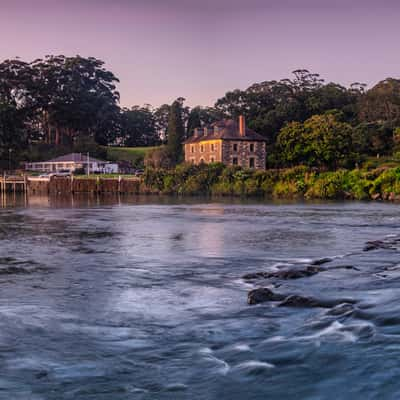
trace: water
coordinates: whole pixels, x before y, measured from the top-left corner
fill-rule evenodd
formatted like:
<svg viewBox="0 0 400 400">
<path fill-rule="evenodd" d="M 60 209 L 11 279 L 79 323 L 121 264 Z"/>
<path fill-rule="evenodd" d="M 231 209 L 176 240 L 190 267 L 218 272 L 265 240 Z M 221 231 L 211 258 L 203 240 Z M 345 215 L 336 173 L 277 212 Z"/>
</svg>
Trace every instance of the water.
<svg viewBox="0 0 400 400">
<path fill-rule="evenodd" d="M 400 395 L 400 301 L 400 256 L 396 248 L 362 252 L 365 242 L 379 239 L 388 240 L 400 234 L 398 205 L 376 203 L 278 204 L 228 202 L 182 201 L 146 198 L 120 201 L 91 199 L 54 201 L 41 198 L 18 202 L 0 210 L 0 399 L 113 399 L 398 399 Z M 272 302 L 249 307 L 246 302 L 248 290 L 260 286 L 269 286 L 279 293 L 304 295 L 327 299 L 347 298 L 357 301 L 353 309 L 296 308 L 278 307 Z M 247 282 L 241 278 L 246 273 L 302 266 L 322 257 L 336 257 L 328 266 L 351 265 L 358 269 L 334 269 L 303 279 L 269 282 Z"/>
</svg>

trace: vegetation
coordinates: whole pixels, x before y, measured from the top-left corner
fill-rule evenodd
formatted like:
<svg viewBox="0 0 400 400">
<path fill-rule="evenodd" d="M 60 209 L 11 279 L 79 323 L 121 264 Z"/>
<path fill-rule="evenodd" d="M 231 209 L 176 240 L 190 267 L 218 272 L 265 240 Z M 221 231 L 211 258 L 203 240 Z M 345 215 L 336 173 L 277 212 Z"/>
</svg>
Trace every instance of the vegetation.
<svg viewBox="0 0 400 400">
<path fill-rule="evenodd" d="M 367 172 L 385 163 L 385 167 L 397 167 L 400 156 L 400 79 L 387 78 L 368 90 L 365 85 L 357 82 L 347 87 L 331 82 L 326 83 L 319 75 L 303 69 L 296 70 L 291 77 L 278 81 L 267 81 L 256 83 L 244 90 L 229 91 L 211 107 L 188 107 L 184 105 L 185 99 L 179 98 L 170 105 L 164 104 L 156 108 L 149 105 L 120 108 L 117 88 L 118 78 L 105 68 L 103 61 L 93 58 L 57 56 L 50 55 L 29 63 L 18 59 L 0 62 L 0 168 L 6 169 L 11 159 L 15 167 L 21 159 L 39 160 L 71 152 L 90 152 L 94 157 L 128 161 L 137 166 L 144 164 L 151 168 L 171 169 L 183 161 L 182 142 L 198 127 L 202 127 L 222 118 L 236 118 L 240 115 L 246 115 L 248 126 L 265 137 L 267 144 L 267 167 L 274 170 L 301 165 L 313 170 L 320 178 L 330 171 L 353 170 L 364 166 Z M 241 179 L 224 170 L 228 180 L 218 180 L 213 190 L 240 192 L 243 188 L 250 193 L 259 193 L 271 190 L 272 194 L 287 194 L 300 192 L 308 183 L 281 182 L 272 189 L 263 181 L 267 175 L 276 172 L 265 172 L 259 175 L 244 171 L 238 172 Z M 199 185 L 188 177 L 186 185 Z M 234 185 L 234 190 L 226 183 L 230 178 Z M 246 177 L 256 175 L 250 183 Z M 335 185 L 330 184 L 327 196 Z"/>
<path fill-rule="evenodd" d="M 292 199 L 296 198 L 311 199 L 347 199 L 366 200 L 371 199 L 400 200 L 400 166 L 393 168 L 381 168 L 370 170 L 346 170 L 342 169 L 335 171 L 321 172 L 317 169 L 304 166 L 299 166 L 282 170 L 268 170 L 264 171 L 246 170 L 239 167 L 227 167 L 219 163 L 197 166 L 186 164 L 179 165 L 174 169 L 146 169 L 144 177 L 144 183 L 150 191 L 163 194 L 231 196 L 254 196 L 272 198 L 283 198 Z"/>
<path fill-rule="evenodd" d="M 134 166 L 139 167 L 143 166 L 144 159 L 148 153 L 149 153 L 159 148 L 157 147 L 105 147 L 106 155 L 106 159 L 113 161 L 129 161 Z"/>
</svg>

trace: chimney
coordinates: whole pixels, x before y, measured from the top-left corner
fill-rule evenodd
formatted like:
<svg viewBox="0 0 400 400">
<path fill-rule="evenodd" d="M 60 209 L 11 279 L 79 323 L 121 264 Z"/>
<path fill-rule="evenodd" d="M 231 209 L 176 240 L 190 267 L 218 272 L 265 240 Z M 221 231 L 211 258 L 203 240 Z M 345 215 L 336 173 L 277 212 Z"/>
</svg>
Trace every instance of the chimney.
<svg viewBox="0 0 400 400">
<path fill-rule="evenodd" d="M 245 117 L 242 115 L 240 115 L 239 118 L 239 133 L 241 137 L 244 137 L 246 134 L 246 128 Z"/>
</svg>

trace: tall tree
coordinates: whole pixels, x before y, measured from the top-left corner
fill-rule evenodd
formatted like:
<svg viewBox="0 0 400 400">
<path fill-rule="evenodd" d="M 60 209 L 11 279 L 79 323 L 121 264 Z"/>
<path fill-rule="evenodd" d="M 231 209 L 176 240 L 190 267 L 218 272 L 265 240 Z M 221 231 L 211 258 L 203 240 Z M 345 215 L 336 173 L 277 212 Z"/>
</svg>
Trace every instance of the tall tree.
<svg viewBox="0 0 400 400">
<path fill-rule="evenodd" d="M 172 163 L 176 164 L 182 161 L 183 150 L 182 145 L 185 135 L 185 131 L 182 119 L 182 102 L 178 99 L 172 104 L 170 109 L 168 126 L 167 133 L 168 140 L 167 147 L 168 152 L 171 159 Z"/>
</svg>

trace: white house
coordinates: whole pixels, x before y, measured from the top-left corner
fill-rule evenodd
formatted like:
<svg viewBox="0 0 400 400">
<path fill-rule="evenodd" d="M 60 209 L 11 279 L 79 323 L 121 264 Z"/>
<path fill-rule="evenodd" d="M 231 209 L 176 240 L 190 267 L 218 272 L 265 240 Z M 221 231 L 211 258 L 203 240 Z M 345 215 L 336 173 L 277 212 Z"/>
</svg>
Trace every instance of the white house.
<svg viewBox="0 0 400 400">
<path fill-rule="evenodd" d="M 79 169 L 83 169 L 87 172 L 89 167 L 89 173 L 119 173 L 119 168 L 117 163 L 111 163 L 107 161 L 103 161 L 80 153 L 72 153 L 65 155 L 47 161 L 39 162 L 29 162 L 25 163 L 25 169 L 30 171 L 43 172 L 57 172 L 64 171 L 73 172 Z"/>
</svg>

